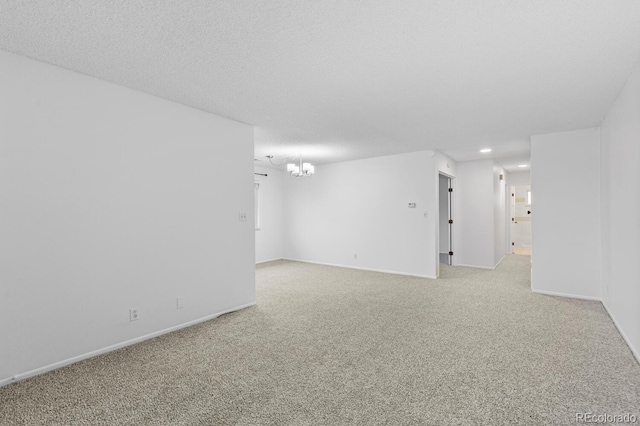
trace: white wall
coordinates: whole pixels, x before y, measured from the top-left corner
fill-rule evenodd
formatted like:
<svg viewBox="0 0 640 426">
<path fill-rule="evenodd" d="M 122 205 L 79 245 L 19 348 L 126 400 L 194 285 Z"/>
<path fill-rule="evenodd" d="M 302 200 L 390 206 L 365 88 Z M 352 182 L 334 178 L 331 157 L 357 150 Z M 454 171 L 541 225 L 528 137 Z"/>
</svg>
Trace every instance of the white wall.
<svg viewBox="0 0 640 426">
<path fill-rule="evenodd" d="M 494 160 L 479 160 L 473 161 L 459 162 L 457 166 L 457 185 L 454 191 L 457 207 L 457 221 L 459 233 L 457 252 L 457 265 L 490 268 L 495 267 L 494 226 L 494 206 L 495 202 L 494 185 Z"/>
<path fill-rule="evenodd" d="M 640 137 L 640 67 L 637 67 L 609 111 L 601 126 L 601 176 L 602 216 L 601 220 L 603 265 L 602 276 L 602 298 L 605 305 L 640 362 L 640 224 L 638 217 L 640 210 Z"/>
<path fill-rule="evenodd" d="M 440 234 L 439 253 L 449 253 L 449 195 L 448 191 L 449 185 L 449 178 L 439 174 L 439 230 Z"/>
<path fill-rule="evenodd" d="M 437 237 L 438 211 L 437 194 L 438 182 L 437 177 L 440 161 L 445 169 L 447 160 L 439 154 L 430 158 L 428 151 L 390 156 L 316 166 L 316 174 L 311 178 L 299 179 L 287 177 L 284 181 L 285 257 L 294 259 L 422 276 L 435 277 L 437 273 Z M 416 208 L 409 208 L 408 203 L 416 202 Z"/>
<path fill-rule="evenodd" d="M 536 292 L 600 299 L 600 191 L 599 128 L 534 136 L 531 139 L 532 240 L 532 290 Z"/>
<path fill-rule="evenodd" d="M 530 175 L 530 171 L 526 170 L 528 171 L 508 172 L 507 173 L 506 177 L 508 185 L 519 186 L 523 186 L 530 185 L 531 179 Z"/>
<path fill-rule="evenodd" d="M 253 128 L 109 83 L 0 51 L 0 297 L 0 384 L 68 363 L 194 321 L 254 303 L 253 154 Z M 129 322 L 130 307 L 139 308 L 140 320 Z M 176 297 L 184 297 L 184 309 L 176 309 Z M 239 212 L 248 214 L 248 222 L 239 222 Z"/>
<path fill-rule="evenodd" d="M 282 171 L 269 168 L 259 167 L 255 167 L 255 173 L 267 174 L 267 176 L 254 175 L 254 179 L 259 183 L 260 187 L 260 229 L 255 231 L 255 250 L 257 263 L 283 258 L 283 179 L 288 176 Z"/>
</svg>

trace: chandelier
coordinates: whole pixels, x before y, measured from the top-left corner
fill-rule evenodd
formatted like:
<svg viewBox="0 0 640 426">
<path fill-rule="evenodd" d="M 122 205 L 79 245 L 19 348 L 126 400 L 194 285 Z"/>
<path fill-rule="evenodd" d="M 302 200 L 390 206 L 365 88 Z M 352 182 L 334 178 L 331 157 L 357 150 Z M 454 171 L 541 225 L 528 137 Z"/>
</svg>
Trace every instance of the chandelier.
<svg viewBox="0 0 640 426">
<path fill-rule="evenodd" d="M 287 171 L 291 176 L 296 177 L 309 177 L 313 175 L 315 171 L 315 167 L 310 163 L 303 163 L 301 155 L 299 160 L 299 164 L 289 163 L 287 165 Z"/>
</svg>

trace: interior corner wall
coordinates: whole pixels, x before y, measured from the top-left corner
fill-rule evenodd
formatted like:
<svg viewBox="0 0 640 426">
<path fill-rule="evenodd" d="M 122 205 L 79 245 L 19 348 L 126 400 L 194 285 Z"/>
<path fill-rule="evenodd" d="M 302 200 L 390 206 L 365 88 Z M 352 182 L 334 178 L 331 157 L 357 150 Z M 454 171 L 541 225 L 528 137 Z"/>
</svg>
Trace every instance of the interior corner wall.
<svg viewBox="0 0 640 426">
<path fill-rule="evenodd" d="M 457 183 L 455 191 L 458 231 L 458 249 L 457 264 L 461 266 L 468 266 L 486 268 L 493 268 L 497 265 L 495 260 L 496 254 L 494 243 L 495 204 L 494 169 L 494 160 L 485 160 L 458 162 L 457 167 Z"/>
<path fill-rule="evenodd" d="M 254 175 L 254 180 L 260 185 L 258 206 L 259 212 L 259 228 L 255 232 L 255 249 L 256 263 L 259 263 L 283 258 L 283 178 L 288 177 L 283 171 L 262 167 L 254 167 L 255 173 L 259 173 L 259 175 Z"/>
<path fill-rule="evenodd" d="M 635 70 L 613 104 L 601 126 L 601 217 L 603 267 L 602 272 L 602 298 L 605 306 L 638 360 L 640 360 L 640 222 L 637 215 L 640 210 L 640 169 L 638 165 L 640 157 L 640 64 Z"/>
<path fill-rule="evenodd" d="M 437 214 L 437 173 L 435 165 L 438 157 L 430 157 L 427 151 L 321 165 L 317 165 L 314 177 L 297 179 L 289 177 L 284 178 L 285 258 L 356 268 L 430 277 L 436 277 L 437 244 L 436 240 Z M 412 209 L 408 203 L 416 203 Z"/>
<path fill-rule="evenodd" d="M 0 289 L 0 385 L 94 355 L 254 303 L 253 154 L 253 127 L 6 52 L 0 54 Z M 138 308 L 139 320 L 130 322 L 130 308 Z M 177 309 L 177 297 L 184 299 L 184 309 Z M 239 213 L 247 213 L 248 222 L 239 222 Z"/>
<path fill-rule="evenodd" d="M 600 134 L 599 127 L 581 130 L 533 136 L 531 140 L 531 189 L 533 194 L 532 205 L 532 290 L 536 292 L 599 300 L 601 296 L 600 285 L 601 242 L 600 235 Z"/>
</svg>

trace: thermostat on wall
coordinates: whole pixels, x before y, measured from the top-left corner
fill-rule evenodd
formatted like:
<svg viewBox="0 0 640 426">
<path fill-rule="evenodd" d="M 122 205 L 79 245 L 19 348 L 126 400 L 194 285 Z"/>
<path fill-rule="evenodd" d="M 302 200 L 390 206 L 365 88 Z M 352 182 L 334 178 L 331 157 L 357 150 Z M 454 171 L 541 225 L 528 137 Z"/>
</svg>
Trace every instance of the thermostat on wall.
<svg viewBox="0 0 640 426">
<path fill-rule="evenodd" d="M 416 207 L 416 203 L 409 203 L 408 206 L 410 208 L 414 208 Z"/>
</svg>

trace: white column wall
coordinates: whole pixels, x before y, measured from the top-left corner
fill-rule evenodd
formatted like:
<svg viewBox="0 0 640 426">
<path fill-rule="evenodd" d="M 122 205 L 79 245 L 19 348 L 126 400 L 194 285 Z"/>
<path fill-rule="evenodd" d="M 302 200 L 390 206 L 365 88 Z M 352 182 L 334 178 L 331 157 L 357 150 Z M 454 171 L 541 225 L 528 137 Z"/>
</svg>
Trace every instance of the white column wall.
<svg viewBox="0 0 640 426">
<path fill-rule="evenodd" d="M 603 263 L 602 278 L 602 294 L 603 302 L 639 361 L 640 361 L 640 224 L 638 218 L 640 210 L 640 119 L 640 65 L 635 70 L 609 111 L 601 127 L 601 164 L 602 218 L 601 222 Z"/>
<path fill-rule="evenodd" d="M 600 133 L 598 127 L 582 130 L 533 136 L 531 140 L 532 234 L 532 290 L 536 292 L 599 300 L 601 296 L 600 285 L 601 241 L 600 236 Z"/>
<path fill-rule="evenodd" d="M 458 162 L 458 170 L 457 185 L 454 193 L 457 205 L 457 221 L 459 233 L 457 252 L 457 265 L 487 268 L 495 268 L 494 225 L 494 206 L 495 202 L 494 187 L 494 161 L 490 160 L 485 160 Z"/>
<path fill-rule="evenodd" d="M 493 229 L 494 257 L 493 264 L 497 266 L 502 260 L 506 253 L 505 249 L 506 233 L 506 209 L 505 211 L 506 201 L 505 171 L 501 166 L 494 162 L 493 169 L 493 185 L 494 217 Z"/>
</svg>

